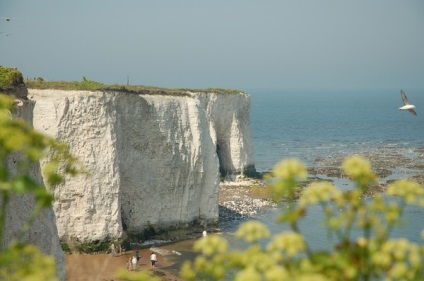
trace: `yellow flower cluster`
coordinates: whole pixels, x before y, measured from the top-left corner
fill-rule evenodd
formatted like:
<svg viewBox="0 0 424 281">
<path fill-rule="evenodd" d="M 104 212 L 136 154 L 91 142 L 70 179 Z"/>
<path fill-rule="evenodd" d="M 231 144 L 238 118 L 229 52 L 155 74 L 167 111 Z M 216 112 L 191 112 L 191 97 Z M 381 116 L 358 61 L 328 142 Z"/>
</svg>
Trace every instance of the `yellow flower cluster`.
<svg viewBox="0 0 424 281">
<path fill-rule="evenodd" d="M 397 196 L 405 200 L 407 204 L 412 204 L 419 205 L 424 208 L 424 190 L 422 186 L 417 183 L 413 181 L 407 180 L 400 180 L 390 184 L 387 188 L 387 194 L 393 196 Z"/>
<path fill-rule="evenodd" d="M 204 237 L 198 241 L 194 244 L 194 250 L 201 252 L 203 255 L 210 256 L 214 254 L 217 254 L 226 252 L 228 248 L 228 241 L 218 235 L 211 235 Z"/>
<path fill-rule="evenodd" d="M 287 254 L 288 256 L 293 257 L 297 255 L 301 251 L 305 250 L 305 245 L 304 241 L 303 236 L 297 233 L 293 232 L 284 232 L 279 234 L 274 235 L 270 242 L 267 246 L 267 251 L 272 252 L 279 252 L 281 251 Z"/>
<path fill-rule="evenodd" d="M 308 186 L 304 191 L 301 196 L 299 200 L 299 205 L 302 206 L 312 205 L 323 202 L 329 202 L 335 199 L 339 199 L 342 194 L 333 184 L 326 182 L 321 182 L 317 183 L 313 183 Z"/>
<path fill-rule="evenodd" d="M 273 195 L 273 199 L 278 202 L 283 198 L 286 198 L 290 200 L 294 198 L 298 182 L 305 180 L 307 175 L 307 169 L 301 162 L 296 159 L 290 159 L 283 161 L 279 162 L 272 170 L 271 188 Z"/>
<path fill-rule="evenodd" d="M 357 183 L 360 187 L 364 187 L 364 186 L 376 181 L 376 177 L 372 170 L 370 162 L 365 158 L 359 155 L 355 155 L 349 157 L 343 162 L 342 167 L 343 172 L 351 179 Z"/>
<path fill-rule="evenodd" d="M 299 160 L 295 159 L 290 159 L 282 161 L 281 160 L 278 164 L 277 163 L 273 169 L 273 174 L 276 179 L 284 180 L 289 179 L 298 178 L 296 179 L 302 180 L 306 178 L 307 174 L 307 170 L 305 166 Z"/>
<path fill-rule="evenodd" d="M 386 242 L 376 251 L 372 254 L 371 260 L 373 264 L 387 270 L 387 280 L 415 280 L 417 271 L 419 271 L 423 261 L 423 248 L 402 238 L 400 239 L 393 239 Z"/>
<path fill-rule="evenodd" d="M 265 238 L 269 237 L 270 233 L 267 227 L 262 223 L 258 221 L 250 221 L 244 223 L 240 225 L 239 229 L 236 231 L 235 235 L 237 238 L 241 238 L 248 242 L 254 242 L 259 240 Z"/>
</svg>

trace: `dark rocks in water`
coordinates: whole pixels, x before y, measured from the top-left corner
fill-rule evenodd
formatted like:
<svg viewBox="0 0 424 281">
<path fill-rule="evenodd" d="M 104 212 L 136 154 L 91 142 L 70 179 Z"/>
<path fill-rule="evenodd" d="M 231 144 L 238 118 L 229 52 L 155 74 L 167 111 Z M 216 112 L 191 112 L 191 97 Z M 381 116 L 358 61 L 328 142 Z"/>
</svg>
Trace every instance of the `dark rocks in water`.
<svg viewBox="0 0 424 281">
<path fill-rule="evenodd" d="M 308 173 L 311 175 L 324 175 L 328 177 L 334 177 L 339 178 L 343 177 L 342 173 L 339 167 L 334 167 L 328 166 L 330 167 L 314 167 L 308 168 Z"/>
<path fill-rule="evenodd" d="M 383 192 L 386 190 L 386 185 L 378 184 L 374 184 L 376 185 L 371 185 L 365 192 L 364 197 L 373 197 L 375 194 Z"/>
<path fill-rule="evenodd" d="M 384 146 L 368 150 L 365 152 L 356 153 L 357 155 L 361 155 L 369 160 L 375 173 L 379 179 L 383 180 L 388 177 L 398 173 L 399 170 L 422 171 L 424 168 L 424 147 L 418 148 L 413 150 L 404 148 L 397 146 Z M 329 177 L 342 178 L 347 177 L 343 173 L 340 168 L 344 159 L 350 155 L 342 153 L 330 158 L 319 157 L 315 159 L 313 167 L 308 168 L 308 172 L 312 175 L 325 175 Z"/>
<path fill-rule="evenodd" d="M 242 219 L 247 217 L 243 215 L 236 211 L 226 207 L 222 205 L 219 205 L 219 220 L 222 221 L 230 221 L 240 220 Z"/>
<path fill-rule="evenodd" d="M 366 191 L 364 197 L 371 197 L 386 190 L 386 186 L 397 179 L 386 179 L 394 175 L 399 175 L 399 178 L 409 178 L 416 181 L 421 184 L 424 184 L 424 147 L 416 149 L 413 151 L 406 151 L 399 147 L 386 146 L 377 148 L 373 150 L 358 154 L 367 158 L 371 163 L 373 169 L 380 182 L 373 185 Z M 220 192 L 225 193 L 222 198 L 220 194 L 219 215 L 219 221 L 232 221 L 254 218 L 262 208 L 276 205 L 268 198 L 256 198 L 250 193 L 246 191 L 247 185 L 238 186 L 224 185 L 220 187 Z M 319 158 L 315 159 L 313 167 L 308 167 L 309 178 L 299 186 L 296 196 L 292 200 L 297 200 L 305 187 L 315 181 L 333 181 L 333 179 L 348 177 L 343 172 L 341 168 L 342 162 L 349 155 L 341 154 L 331 158 Z"/>
</svg>

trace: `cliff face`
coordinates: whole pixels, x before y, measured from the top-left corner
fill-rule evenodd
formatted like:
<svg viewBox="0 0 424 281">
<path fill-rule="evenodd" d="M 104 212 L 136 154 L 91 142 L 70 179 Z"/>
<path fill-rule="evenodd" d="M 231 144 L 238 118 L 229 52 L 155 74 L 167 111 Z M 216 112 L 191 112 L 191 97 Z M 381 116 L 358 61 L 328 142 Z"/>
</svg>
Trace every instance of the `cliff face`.
<svg viewBox="0 0 424 281">
<path fill-rule="evenodd" d="M 223 96 L 215 93 L 197 94 L 196 96 L 199 100 L 209 119 L 211 130 L 214 135 L 212 136 L 216 143 L 217 149 L 217 154 L 219 158 L 219 167 L 222 175 L 243 173 L 247 170 L 248 171 L 254 170 L 253 149 L 250 127 L 250 99 L 247 94 L 231 95 L 227 95 Z"/>
<path fill-rule="evenodd" d="M 36 102 L 33 120 L 35 129 L 68 142 L 72 153 L 80 159 L 90 174 L 68 179 L 65 185 L 56 188 L 54 208 L 60 238 L 64 240 L 77 239 L 82 242 L 122 238 L 125 234 L 137 235 L 154 230 L 183 228 L 192 225 L 216 225 L 218 218 L 218 208 L 217 204 L 220 174 L 237 174 L 254 168 L 253 151 L 250 132 L 250 97 L 246 94 L 190 93 L 186 96 L 163 96 L 77 91 L 43 90 L 30 89 L 28 97 Z"/>
</svg>

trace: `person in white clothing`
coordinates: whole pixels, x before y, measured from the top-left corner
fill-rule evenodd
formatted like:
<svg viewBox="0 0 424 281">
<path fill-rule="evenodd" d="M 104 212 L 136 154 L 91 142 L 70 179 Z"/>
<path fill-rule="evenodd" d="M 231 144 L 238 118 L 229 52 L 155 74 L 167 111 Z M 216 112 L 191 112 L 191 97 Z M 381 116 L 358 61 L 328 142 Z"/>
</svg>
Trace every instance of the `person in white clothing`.
<svg viewBox="0 0 424 281">
<path fill-rule="evenodd" d="M 132 263 L 132 270 L 136 270 L 137 268 L 137 260 L 136 256 L 132 256 L 132 261 L 131 259 Z"/>
<path fill-rule="evenodd" d="M 151 263 L 151 267 L 155 267 L 156 261 L 157 263 L 157 258 L 155 253 L 153 252 L 152 252 L 150 257 Z"/>
<path fill-rule="evenodd" d="M 110 247 L 111 249 L 111 253 L 112 257 L 115 256 L 115 245 L 112 243 Z"/>
</svg>

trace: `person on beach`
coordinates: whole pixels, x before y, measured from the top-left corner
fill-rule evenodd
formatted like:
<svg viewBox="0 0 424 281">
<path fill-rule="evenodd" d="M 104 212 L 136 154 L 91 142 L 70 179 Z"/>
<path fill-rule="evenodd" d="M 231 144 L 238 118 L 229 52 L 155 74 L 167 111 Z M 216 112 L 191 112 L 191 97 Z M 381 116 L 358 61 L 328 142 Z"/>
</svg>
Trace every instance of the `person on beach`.
<svg viewBox="0 0 424 281">
<path fill-rule="evenodd" d="M 137 269 L 137 260 L 136 256 L 132 256 L 131 262 L 132 264 L 132 269 L 135 270 Z"/>
<path fill-rule="evenodd" d="M 122 254 L 122 243 L 119 243 L 119 256 L 123 255 Z"/>
<path fill-rule="evenodd" d="M 153 252 L 152 252 L 150 257 L 151 263 L 151 267 L 155 267 L 157 260 L 156 254 Z"/>
<path fill-rule="evenodd" d="M 113 242 L 111 245 L 111 254 L 113 258 L 115 255 L 115 246 Z"/>
<path fill-rule="evenodd" d="M 132 271 L 132 257 L 130 257 L 127 264 L 128 268 L 128 270 Z"/>
<path fill-rule="evenodd" d="M 140 259 L 140 254 L 138 249 L 135 254 L 137 261 L 137 265 Z"/>
</svg>

